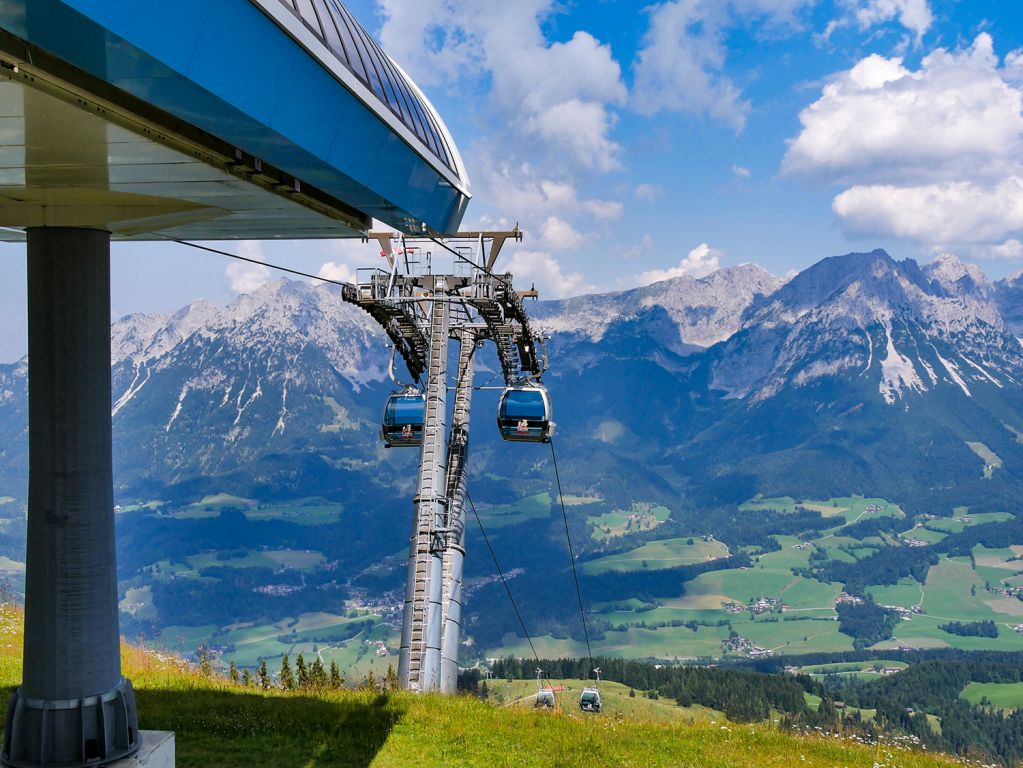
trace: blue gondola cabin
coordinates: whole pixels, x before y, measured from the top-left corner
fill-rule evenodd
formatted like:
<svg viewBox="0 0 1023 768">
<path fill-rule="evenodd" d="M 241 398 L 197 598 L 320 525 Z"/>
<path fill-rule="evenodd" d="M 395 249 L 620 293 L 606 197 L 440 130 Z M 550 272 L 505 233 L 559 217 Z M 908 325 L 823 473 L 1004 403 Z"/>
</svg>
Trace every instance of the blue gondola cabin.
<svg viewBox="0 0 1023 768">
<path fill-rule="evenodd" d="M 518 442 L 534 442 L 539 443 L 550 442 L 555 426 L 551 419 L 552 415 L 549 394 L 544 387 L 536 385 L 526 385 L 506 388 L 501 398 L 498 411 L 498 425 L 502 438 L 507 441 Z"/>
</svg>

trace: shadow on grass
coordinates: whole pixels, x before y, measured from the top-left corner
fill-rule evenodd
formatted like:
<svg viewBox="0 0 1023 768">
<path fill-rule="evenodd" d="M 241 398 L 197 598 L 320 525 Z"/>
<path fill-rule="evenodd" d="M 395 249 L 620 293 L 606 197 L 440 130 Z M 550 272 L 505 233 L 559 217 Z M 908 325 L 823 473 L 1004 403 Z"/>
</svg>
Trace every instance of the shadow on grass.
<svg viewBox="0 0 1023 768">
<path fill-rule="evenodd" d="M 364 768 L 372 762 L 405 712 L 404 704 L 397 698 L 384 694 L 347 694 L 325 698 L 314 698 L 300 695 L 267 697 L 252 693 L 201 689 L 142 689 L 136 691 L 141 729 L 175 731 L 177 768 L 296 766 L 304 768 Z"/>
</svg>

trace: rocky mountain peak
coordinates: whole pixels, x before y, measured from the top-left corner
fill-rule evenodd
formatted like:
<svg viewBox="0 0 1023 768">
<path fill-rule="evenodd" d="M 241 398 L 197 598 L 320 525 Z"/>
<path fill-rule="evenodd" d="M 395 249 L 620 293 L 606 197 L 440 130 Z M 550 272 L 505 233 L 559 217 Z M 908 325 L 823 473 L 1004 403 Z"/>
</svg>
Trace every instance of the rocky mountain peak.
<svg viewBox="0 0 1023 768">
<path fill-rule="evenodd" d="M 1020 345 L 1009 335 L 996 303 L 969 267 L 949 258 L 924 271 L 912 260 L 897 262 L 882 250 L 826 258 L 793 278 L 775 293 L 751 306 L 744 316 L 741 333 L 729 340 L 714 368 L 714 386 L 733 397 L 763 401 L 790 387 L 803 387 L 820 380 L 848 377 L 875 381 L 876 392 L 889 404 L 904 400 L 911 392 L 923 393 L 936 386 L 952 385 L 972 397 L 971 383 L 1000 386 L 1023 371 Z"/>
<path fill-rule="evenodd" d="M 664 340 L 678 352 L 686 353 L 695 348 L 705 348 L 728 338 L 738 329 L 742 313 L 754 300 L 777 290 L 783 282 L 756 264 L 744 264 L 739 266 L 722 268 L 704 277 L 681 276 L 621 292 L 593 295 L 540 303 L 535 312 L 540 324 L 553 331 L 577 336 L 595 342 L 601 340 L 613 325 L 632 322 L 646 314 L 663 311 L 677 327 L 677 338 Z"/>
<path fill-rule="evenodd" d="M 979 291 L 986 296 L 990 295 L 994 285 L 978 265 L 964 262 L 953 254 L 943 253 L 937 257 L 930 263 L 922 267 L 922 271 L 930 278 L 938 282 L 944 289 L 953 294 L 975 292 Z"/>
</svg>

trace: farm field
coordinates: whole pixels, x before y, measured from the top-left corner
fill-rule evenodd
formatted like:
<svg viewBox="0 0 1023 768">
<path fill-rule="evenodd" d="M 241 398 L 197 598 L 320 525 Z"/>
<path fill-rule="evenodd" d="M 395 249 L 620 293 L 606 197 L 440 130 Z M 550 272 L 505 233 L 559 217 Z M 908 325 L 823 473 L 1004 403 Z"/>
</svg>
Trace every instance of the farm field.
<svg viewBox="0 0 1023 768">
<path fill-rule="evenodd" d="M 268 624 L 188 627 L 168 626 L 150 645 L 188 655 L 201 645 L 207 645 L 224 666 L 234 661 L 240 668 L 257 668 L 262 659 L 266 659 L 271 670 L 276 671 L 284 654 L 293 656 L 302 653 L 308 662 L 317 654 L 328 667 L 331 661 L 337 661 L 343 676 L 362 679 L 372 669 L 375 674 L 386 674 L 388 663 L 396 665 L 400 633 L 390 628 L 379 614 L 362 611 L 345 616 L 321 612 L 307 613 Z"/>
<path fill-rule="evenodd" d="M 477 503 L 477 509 L 482 520 L 488 529 L 497 529 L 522 523 L 534 519 L 544 518 L 550 516 L 552 500 L 550 493 L 544 492 L 521 499 L 513 504 L 505 505 L 486 505 L 482 503 Z"/>
<path fill-rule="evenodd" d="M 982 699 L 987 699 L 992 707 L 1008 710 L 1017 709 L 1023 707 L 1023 683 L 988 683 L 970 682 L 961 693 L 961 697 L 972 704 L 980 704 Z"/>
<path fill-rule="evenodd" d="M 250 520 L 279 520 L 307 526 L 329 525 L 337 522 L 341 519 L 343 512 L 343 507 L 336 504 L 311 504 L 309 505 L 289 505 L 263 506 L 252 509 L 245 509 L 244 514 Z"/>
<path fill-rule="evenodd" d="M 602 540 L 625 535 L 625 534 L 652 530 L 667 521 L 670 516 L 670 511 L 667 507 L 645 502 L 634 502 L 629 510 L 615 510 L 599 516 L 593 517 L 589 521 L 593 528 L 592 537 L 597 540 Z"/>
<path fill-rule="evenodd" d="M 729 553 L 727 545 L 713 540 L 708 541 L 698 538 L 687 537 L 652 542 L 621 554 L 611 555 L 586 562 L 582 566 L 582 572 L 589 574 L 597 574 L 612 570 L 623 571 L 633 571 L 645 568 L 654 569 L 662 569 L 708 561 L 727 557 Z"/>
<path fill-rule="evenodd" d="M 811 502 L 789 498 L 749 500 L 739 508 L 744 511 L 769 509 L 784 514 L 807 508 L 821 513 L 836 524 L 813 537 L 775 536 L 780 549 L 752 555 L 753 566 L 705 572 L 684 584 L 684 593 L 649 603 L 630 599 L 593 605 L 594 618 L 606 623 L 603 637 L 593 643 L 595 653 L 667 659 L 722 656 L 729 630 L 748 642 L 739 655 L 750 651 L 795 654 L 852 650 L 852 638 L 840 632 L 834 605 L 843 589 L 842 583 L 823 583 L 804 574 L 814 554 L 849 564 L 898 543 L 891 535 L 870 535 L 862 539 L 844 533 L 850 525 L 869 518 L 905 518 L 902 508 L 881 498 L 851 496 Z M 1023 650 L 1023 636 L 1009 626 L 1023 621 L 1023 601 L 984 590 L 986 582 L 1007 588 L 1016 579 L 1023 586 L 1023 546 L 992 550 L 975 549 L 976 568 L 968 558 L 942 558 L 928 572 L 924 585 L 909 577 L 889 585 L 868 585 L 866 591 L 878 604 L 898 607 L 905 612 L 890 638 L 872 648 L 938 648 Z M 676 537 L 650 540 L 629 550 L 583 562 L 582 571 L 592 576 L 614 570 L 633 572 L 691 564 L 716 553 L 708 547 L 719 544 L 711 537 Z M 972 515 L 963 507 L 953 517 L 924 520 L 932 530 L 916 527 L 912 519 L 905 522 L 906 537 L 932 537 L 935 541 L 973 526 L 1006 521 L 1008 514 L 996 512 Z M 991 620 L 999 626 L 998 638 L 964 637 L 939 629 L 949 621 L 969 622 Z M 574 656 L 580 650 L 578 642 L 545 636 L 536 641 L 549 653 Z M 529 653 L 524 641 L 507 637 L 501 647 L 487 653 Z M 605 515 L 594 522 L 605 523 L 622 524 L 624 518 Z M 848 673 L 873 677 L 877 672 L 860 669 Z M 760 600 L 765 607 L 750 609 Z"/>
</svg>

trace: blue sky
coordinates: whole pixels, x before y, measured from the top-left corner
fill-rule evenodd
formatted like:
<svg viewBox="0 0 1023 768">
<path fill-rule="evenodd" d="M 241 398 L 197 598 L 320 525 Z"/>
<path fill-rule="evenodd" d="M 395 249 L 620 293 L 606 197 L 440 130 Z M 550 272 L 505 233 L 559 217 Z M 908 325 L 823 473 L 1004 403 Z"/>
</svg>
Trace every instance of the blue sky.
<svg viewBox="0 0 1023 768">
<path fill-rule="evenodd" d="M 347 4 L 427 93 L 444 116 L 468 165 L 474 194 L 465 225 L 523 226 L 527 241 L 508 253 L 506 267 L 550 297 L 629 287 L 679 274 L 703 275 L 715 267 L 753 261 L 782 276 L 832 254 L 883 247 L 895 256 L 927 261 L 945 251 L 978 263 L 994 278 L 1023 267 L 1023 3 L 1019 0 L 670 0 L 648 4 L 613 0 L 350 0 Z M 218 257 L 170 244 L 123 244 L 114 246 L 114 313 L 167 312 L 200 297 L 222 303 L 275 277 L 265 270 L 227 264 Z M 232 243 L 224 246 L 302 269 L 342 278 L 375 259 L 373 248 L 350 242 Z M 0 307 L 0 361 L 24 354 L 24 249 L 0 244 L 6 274 Z"/>
</svg>

